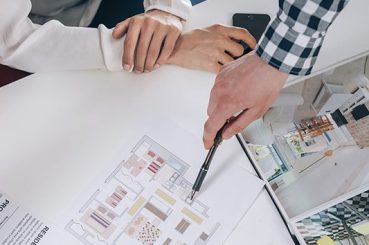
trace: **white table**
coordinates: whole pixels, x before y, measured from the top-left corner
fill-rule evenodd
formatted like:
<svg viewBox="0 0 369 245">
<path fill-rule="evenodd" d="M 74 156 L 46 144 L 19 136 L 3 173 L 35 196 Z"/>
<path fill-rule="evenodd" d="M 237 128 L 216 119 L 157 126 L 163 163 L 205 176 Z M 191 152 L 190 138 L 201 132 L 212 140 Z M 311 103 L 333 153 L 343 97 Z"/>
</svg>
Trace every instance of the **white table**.
<svg viewBox="0 0 369 245">
<path fill-rule="evenodd" d="M 139 122 L 143 112 L 149 109 L 159 117 L 163 115 L 194 135 L 200 142 L 208 95 L 211 83 L 202 80 L 209 75 L 201 72 L 194 72 L 168 67 L 159 72 L 143 75 L 97 72 L 99 71 L 81 72 L 36 74 L 5 87 L 0 90 L 0 147 L 0 188 L 23 204 L 52 221 L 57 219 L 76 199 L 93 180 L 97 176 L 101 173 L 126 143 L 131 133 L 131 128 L 138 128 L 132 124 Z M 266 191 L 263 191 L 227 244 L 237 244 L 241 241 L 252 241 L 258 244 L 292 244 L 287 231 Z M 233 144 L 234 151 L 242 151 L 234 138 L 229 144 Z M 186 77 L 185 81 L 181 79 L 172 79 L 171 70 L 175 70 L 178 77 Z M 245 165 L 251 173 L 255 173 L 245 156 Z M 50 191 L 56 191 L 58 195 L 49 195 Z M 198 90 L 194 91 L 192 86 L 198 86 Z"/>
<path fill-rule="evenodd" d="M 47 217 L 57 216 L 58 210 L 64 210 L 94 177 L 105 167 L 101 164 L 120 149 L 122 141 L 121 137 L 127 134 L 127 116 L 140 117 L 138 108 L 150 107 L 160 114 L 170 115 L 171 119 L 201 139 L 202 125 L 206 118 L 206 107 L 214 76 L 203 72 L 189 71 L 173 67 L 164 67 L 152 74 L 138 75 L 123 73 L 110 73 L 94 71 L 37 74 L 0 89 L 0 188 L 22 203 L 28 203 L 31 209 L 43 211 Z M 369 1 L 352 0 L 349 6 L 332 27 L 330 31 L 315 69 L 315 73 L 324 71 L 342 63 L 366 54 L 369 49 L 369 33 L 360 31 L 356 26 L 365 23 L 369 23 L 369 16 L 364 11 L 369 9 Z M 246 241 L 250 244 L 293 244 L 278 213 L 266 191 L 263 191 L 238 228 L 228 244 L 238 244 L 242 241 Z M 195 7 L 192 20 L 188 23 L 188 27 L 205 26 L 216 22 L 229 23 L 233 12 L 275 13 L 278 1 L 260 0 L 247 1 L 241 0 L 228 1 L 210 0 Z M 59 195 L 48 199 L 50 189 L 57 190 Z M 301 78 L 291 78 L 290 84 L 301 80 Z M 144 99 L 153 98 L 152 103 L 146 104 Z M 48 180 L 48 187 L 43 184 Z M 50 178 L 52 173 L 57 175 Z"/>
</svg>

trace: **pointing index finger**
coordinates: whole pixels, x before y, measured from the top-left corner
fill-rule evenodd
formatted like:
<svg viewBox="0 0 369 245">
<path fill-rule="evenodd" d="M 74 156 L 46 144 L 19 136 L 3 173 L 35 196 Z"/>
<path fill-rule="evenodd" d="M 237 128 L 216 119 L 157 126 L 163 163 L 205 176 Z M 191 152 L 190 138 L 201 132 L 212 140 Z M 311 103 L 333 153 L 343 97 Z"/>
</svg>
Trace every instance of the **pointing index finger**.
<svg viewBox="0 0 369 245">
<path fill-rule="evenodd" d="M 208 149 L 212 146 L 215 137 L 217 133 L 231 116 L 232 116 L 232 112 L 231 110 L 227 110 L 225 106 L 221 105 L 222 106 L 217 106 L 215 110 L 213 112 L 209 117 L 204 126 L 204 131 L 203 140 L 205 148 Z"/>
</svg>

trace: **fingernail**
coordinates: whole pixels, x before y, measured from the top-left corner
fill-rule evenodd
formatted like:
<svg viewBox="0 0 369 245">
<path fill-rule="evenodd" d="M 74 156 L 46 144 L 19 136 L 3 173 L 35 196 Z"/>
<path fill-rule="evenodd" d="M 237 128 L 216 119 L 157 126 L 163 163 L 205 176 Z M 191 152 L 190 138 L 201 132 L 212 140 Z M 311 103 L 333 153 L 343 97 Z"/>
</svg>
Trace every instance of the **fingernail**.
<svg viewBox="0 0 369 245">
<path fill-rule="evenodd" d="M 156 69 L 160 68 L 160 66 L 161 65 L 157 64 L 153 67 Z"/>
<path fill-rule="evenodd" d="M 136 73 L 141 74 L 142 72 L 143 71 L 137 70 L 135 70 Z"/>
<path fill-rule="evenodd" d="M 123 70 L 130 71 L 131 67 L 130 65 L 126 64 L 124 64 L 123 68 L 125 69 Z"/>
<path fill-rule="evenodd" d="M 146 73 L 147 73 L 151 72 L 148 70 L 143 71 Z"/>
</svg>

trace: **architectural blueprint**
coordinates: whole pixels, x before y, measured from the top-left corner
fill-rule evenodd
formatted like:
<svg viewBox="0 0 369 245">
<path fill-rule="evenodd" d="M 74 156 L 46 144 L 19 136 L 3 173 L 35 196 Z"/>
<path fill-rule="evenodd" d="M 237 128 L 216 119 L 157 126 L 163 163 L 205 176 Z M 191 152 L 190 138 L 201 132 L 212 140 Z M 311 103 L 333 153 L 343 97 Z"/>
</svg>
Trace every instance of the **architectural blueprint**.
<svg viewBox="0 0 369 245">
<path fill-rule="evenodd" d="M 250 205 L 252 201 L 241 197 L 238 204 L 234 204 L 233 199 L 241 194 L 242 190 L 224 196 L 225 200 L 206 203 L 204 199 L 200 200 L 200 196 L 191 201 L 189 197 L 193 184 L 185 178 L 190 166 L 145 134 L 133 148 L 127 157 L 107 176 L 105 180 L 85 201 L 80 203 L 79 209 L 67 223 L 65 229 L 85 245 L 104 244 L 110 244 L 149 245 L 153 244 L 168 245 L 189 245 L 222 244 Z M 217 198 L 218 193 L 211 194 Z M 233 170 L 239 173 L 238 169 Z M 234 178 L 238 178 L 236 173 Z M 240 180 L 242 185 L 241 175 Z"/>
</svg>

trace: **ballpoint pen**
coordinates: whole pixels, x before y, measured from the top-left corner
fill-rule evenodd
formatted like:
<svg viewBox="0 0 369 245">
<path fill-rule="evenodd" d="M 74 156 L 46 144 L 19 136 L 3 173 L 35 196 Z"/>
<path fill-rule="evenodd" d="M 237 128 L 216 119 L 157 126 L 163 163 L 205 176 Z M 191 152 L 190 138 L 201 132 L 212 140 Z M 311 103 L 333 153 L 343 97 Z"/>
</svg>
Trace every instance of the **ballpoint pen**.
<svg viewBox="0 0 369 245">
<path fill-rule="evenodd" d="M 215 153 L 218 147 L 221 143 L 223 141 L 222 136 L 223 131 L 227 123 L 225 123 L 222 128 L 218 131 L 214 140 L 214 142 L 207 155 L 204 162 L 194 183 L 191 194 L 190 195 L 190 199 L 193 200 L 194 196 L 199 191 L 204 180 L 209 168 Z"/>
</svg>

